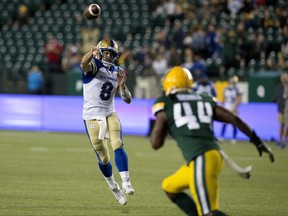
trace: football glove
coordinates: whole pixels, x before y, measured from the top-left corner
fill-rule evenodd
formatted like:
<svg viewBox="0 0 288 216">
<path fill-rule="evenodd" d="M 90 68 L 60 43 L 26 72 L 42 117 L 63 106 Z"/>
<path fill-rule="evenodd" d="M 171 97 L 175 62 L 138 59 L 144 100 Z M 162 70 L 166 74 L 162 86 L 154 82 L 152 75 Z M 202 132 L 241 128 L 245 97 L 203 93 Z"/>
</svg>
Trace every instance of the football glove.
<svg viewBox="0 0 288 216">
<path fill-rule="evenodd" d="M 270 147 L 261 140 L 257 135 L 253 129 L 252 133 L 252 137 L 250 138 L 250 142 L 252 142 L 256 147 L 259 153 L 260 157 L 261 157 L 263 152 L 265 152 L 269 154 L 270 161 L 273 162 L 274 162 L 274 156 L 272 151 Z"/>
</svg>

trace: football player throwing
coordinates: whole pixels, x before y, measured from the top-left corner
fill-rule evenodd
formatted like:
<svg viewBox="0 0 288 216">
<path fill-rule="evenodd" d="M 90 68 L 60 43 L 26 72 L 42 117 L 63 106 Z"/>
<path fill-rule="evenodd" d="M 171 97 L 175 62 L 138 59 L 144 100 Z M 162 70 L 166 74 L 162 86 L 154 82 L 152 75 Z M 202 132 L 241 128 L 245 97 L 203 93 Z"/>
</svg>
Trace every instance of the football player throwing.
<svg viewBox="0 0 288 216">
<path fill-rule="evenodd" d="M 103 39 L 98 43 L 96 47 L 92 47 L 90 51 L 83 56 L 81 63 L 83 86 L 83 95 L 84 99 L 83 110 L 83 117 L 86 130 L 89 139 L 98 159 L 99 167 L 107 182 L 112 192 L 120 204 L 124 205 L 128 202 L 123 192 L 130 195 L 135 193 L 130 181 L 128 167 L 128 158 L 124 146 L 122 138 L 122 131 L 120 122 L 115 109 L 114 98 L 117 90 L 124 101 L 129 104 L 133 100 L 130 92 L 125 84 L 127 78 L 124 70 L 116 65 L 115 64 L 119 56 L 119 48 L 116 42 L 112 39 Z M 109 152 L 107 144 L 104 140 L 109 141 L 114 152 L 115 162 L 122 180 L 122 191 L 120 188 L 113 175 Z"/>
</svg>

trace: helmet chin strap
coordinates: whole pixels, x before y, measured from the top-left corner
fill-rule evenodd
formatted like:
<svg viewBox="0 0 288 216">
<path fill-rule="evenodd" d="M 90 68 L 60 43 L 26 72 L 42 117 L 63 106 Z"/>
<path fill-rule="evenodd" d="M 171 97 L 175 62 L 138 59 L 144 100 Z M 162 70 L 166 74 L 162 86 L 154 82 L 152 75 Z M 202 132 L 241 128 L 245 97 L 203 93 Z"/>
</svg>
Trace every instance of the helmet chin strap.
<svg viewBox="0 0 288 216">
<path fill-rule="evenodd" d="M 114 64 L 115 63 L 104 61 L 105 60 L 101 60 L 104 65 L 104 66 L 109 67 L 113 66 Z"/>
</svg>

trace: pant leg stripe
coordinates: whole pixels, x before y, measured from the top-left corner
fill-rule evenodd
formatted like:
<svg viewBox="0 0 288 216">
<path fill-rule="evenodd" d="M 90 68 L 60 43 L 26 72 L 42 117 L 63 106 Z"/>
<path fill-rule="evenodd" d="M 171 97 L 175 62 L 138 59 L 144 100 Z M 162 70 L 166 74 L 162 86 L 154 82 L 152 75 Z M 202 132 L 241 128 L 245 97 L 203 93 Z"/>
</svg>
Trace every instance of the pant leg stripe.
<svg viewBox="0 0 288 216">
<path fill-rule="evenodd" d="M 206 196 L 205 187 L 204 177 L 205 173 L 204 171 L 205 167 L 203 167 L 204 163 L 203 159 L 204 161 L 203 155 L 201 155 L 197 157 L 195 161 L 196 163 L 196 183 L 198 190 L 198 198 L 201 205 L 202 210 L 203 214 L 208 214 L 209 212 L 209 208 L 208 201 Z"/>
</svg>

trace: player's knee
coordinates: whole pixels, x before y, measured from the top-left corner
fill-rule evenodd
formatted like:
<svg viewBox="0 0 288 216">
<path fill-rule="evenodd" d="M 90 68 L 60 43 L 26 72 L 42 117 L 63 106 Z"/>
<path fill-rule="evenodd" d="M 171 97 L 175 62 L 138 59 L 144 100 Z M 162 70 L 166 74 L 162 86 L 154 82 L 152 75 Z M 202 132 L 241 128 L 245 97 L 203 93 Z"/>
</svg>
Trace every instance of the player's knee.
<svg viewBox="0 0 288 216">
<path fill-rule="evenodd" d="M 98 156 L 98 161 L 99 159 L 101 163 L 105 165 L 106 164 L 110 161 L 110 156 L 109 158 L 108 152 L 103 149 L 101 150 L 97 150 L 96 152 Z"/>
<path fill-rule="evenodd" d="M 104 165 L 108 163 L 109 162 L 109 158 L 108 155 L 103 155 L 101 159 L 102 164 L 104 164 Z"/>
<path fill-rule="evenodd" d="M 162 187 L 161 185 L 162 189 L 166 192 L 169 192 L 170 185 L 171 185 L 169 180 L 170 179 L 166 178 L 162 181 Z"/>
<path fill-rule="evenodd" d="M 103 148 L 103 144 L 102 140 L 96 139 L 91 139 L 91 144 L 92 142 L 93 148 L 97 151 L 99 151 L 100 149 L 100 152 Z"/>
<path fill-rule="evenodd" d="M 123 145 L 121 140 L 119 138 L 119 140 L 112 142 L 111 141 L 111 145 L 114 152 L 116 150 L 122 148 Z"/>
<path fill-rule="evenodd" d="M 98 158 L 101 162 L 103 164 L 107 164 L 110 160 L 110 156 L 109 158 L 108 152 L 103 144 L 101 140 L 95 139 L 93 143 L 93 145 L 94 149 L 98 156 Z"/>
</svg>

